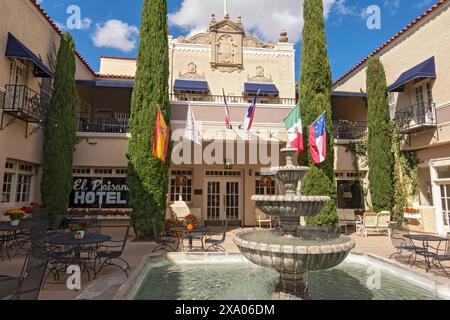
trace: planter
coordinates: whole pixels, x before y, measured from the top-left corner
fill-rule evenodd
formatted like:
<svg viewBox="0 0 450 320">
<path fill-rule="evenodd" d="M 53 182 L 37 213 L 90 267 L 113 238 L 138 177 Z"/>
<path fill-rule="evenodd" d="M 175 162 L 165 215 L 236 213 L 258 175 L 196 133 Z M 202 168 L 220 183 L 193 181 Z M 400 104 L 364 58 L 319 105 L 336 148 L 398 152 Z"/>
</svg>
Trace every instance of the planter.
<svg viewBox="0 0 450 320">
<path fill-rule="evenodd" d="M 11 220 L 10 223 L 11 226 L 19 226 L 19 225 L 21 221 L 19 220 Z"/>
<path fill-rule="evenodd" d="M 78 231 L 74 233 L 74 237 L 76 240 L 80 240 L 84 239 L 85 235 L 85 231 Z"/>
</svg>

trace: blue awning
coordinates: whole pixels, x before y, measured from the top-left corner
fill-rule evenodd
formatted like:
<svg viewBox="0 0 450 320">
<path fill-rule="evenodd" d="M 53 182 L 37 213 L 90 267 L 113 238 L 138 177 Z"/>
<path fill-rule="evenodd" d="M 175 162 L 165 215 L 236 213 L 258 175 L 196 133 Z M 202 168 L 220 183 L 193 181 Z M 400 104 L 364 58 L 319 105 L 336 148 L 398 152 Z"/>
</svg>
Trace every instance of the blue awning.
<svg viewBox="0 0 450 320">
<path fill-rule="evenodd" d="M 405 84 L 413 80 L 419 79 L 430 78 L 436 78 L 435 58 L 433 57 L 405 72 L 399 77 L 397 81 L 388 88 L 390 92 L 403 92 Z"/>
<path fill-rule="evenodd" d="M 256 95 L 259 90 L 261 95 L 273 95 L 277 96 L 279 95 L 279 91 L 275 85 L 274 84 L 264 83 L 245 83 L 244 86 L 244 94 L 247 95 Z"/>
<path fill-rule="evenodd" d="M 352 92 L 336 91 L 332 91 L 331 96 L 334 97 L 349 97 L 366 98 L 367 96 L 367 94 L 362 92 Z"/>
<path fill-rule="evenodd" d="M 107 88 L 134 88 L 134 81 L 121 81 L 101 80 L 77 80 L 76 83 L 77 85 L 82 86 L 98 87 Z"/>
<path fill-rule="evenodd" d="M 22 59 L 28 60 L 33 62 L 35 66 L 35 71 L 34 73 L 36 77 L 47 78 L 53 78 L 54 76 L 53 72 L 43 63 L 41 59 L 30 50 L 26 46 L 10 33 L 8 33 L 8 37 L 5 55 L 6 57 Z"/>
<path fill-rule="evenodd" d="M 193 92 L 197 92 L 206 93 L 209 91 L 208 84 L 206 81 L 193 80 L 180 80 L 176 79 L 175 82 L 174 87 L 174 91 Z"/>
</svg>

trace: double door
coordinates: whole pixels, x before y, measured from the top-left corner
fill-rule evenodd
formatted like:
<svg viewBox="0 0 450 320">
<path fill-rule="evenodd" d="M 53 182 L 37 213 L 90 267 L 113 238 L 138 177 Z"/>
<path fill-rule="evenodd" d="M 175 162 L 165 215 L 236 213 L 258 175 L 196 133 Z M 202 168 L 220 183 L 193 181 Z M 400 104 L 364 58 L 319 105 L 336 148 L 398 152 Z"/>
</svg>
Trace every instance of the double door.
<svg viewBox="0 0 450 320">
<path fill-rule="evenodd" d="M 205 202 L 204 206 L 207 220 L 227 220 L 242 221 L 242 212 L 243 196 L 241 180 L 236 178 L 207 178 L 205 182 L 205 188 L 206 192 L 205 197 Z"/>
</svg>

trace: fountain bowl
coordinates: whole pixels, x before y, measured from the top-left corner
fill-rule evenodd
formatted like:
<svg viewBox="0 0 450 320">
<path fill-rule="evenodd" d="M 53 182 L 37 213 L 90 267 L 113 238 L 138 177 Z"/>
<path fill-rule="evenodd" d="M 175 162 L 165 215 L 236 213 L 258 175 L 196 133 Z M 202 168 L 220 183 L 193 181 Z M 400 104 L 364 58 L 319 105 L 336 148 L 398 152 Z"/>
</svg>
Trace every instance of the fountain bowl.
<svg viewBox="0 0 450 320">
<path fill-rule="evenodd" d="M 235 237 L 234 242 L 242 253 L 248 260 L 257 265 L 274 269 L 280 273 L 282 277 L 291 277 L 296 275 L 300 277 L 310 271 L 317 271 L 329 269 L 335 267 L 343 262 L 347 257 L 351 250 L 355 247 L 355 243 L 351 238 L 341 235 L 325 240 L 311 241 L 288 235 L 280 235 L 275 232 L 262 230 L 260 231 L 246 231 L 239 234 Z"/>
<path fill-rule="evenodd" d="M 312 217 L 321 214 L 326 205 L 331 201 L 331 198 L 327 196 L 310 196 L 288 195 L 280 195 L 278 196 L 253 196 L 252 200 L 256 202 L 256 206 L 267 215 L 272 216 L 276 216 L 295 217 L 299 219 L 302 217 Z M 297 224 L 299 224 L 298 220 Z"/>
</svg>

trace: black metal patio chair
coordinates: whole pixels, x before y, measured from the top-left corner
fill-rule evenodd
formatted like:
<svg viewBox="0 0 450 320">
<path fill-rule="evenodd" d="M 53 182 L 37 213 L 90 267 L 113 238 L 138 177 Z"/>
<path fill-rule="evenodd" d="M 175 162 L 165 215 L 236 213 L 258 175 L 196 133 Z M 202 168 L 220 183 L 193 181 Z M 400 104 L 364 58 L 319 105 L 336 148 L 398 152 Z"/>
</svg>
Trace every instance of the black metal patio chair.
<svg viewBox="0 0 450 320">
<path fill-rule="evenodd" d="M 219 239 L 215 239 L 214 240 L 213 235 L 209 235 L 204 241 L 205 247 L 206 247 L 206 251 L 220 251 L 224 252 L 226 251 L 223 245 L 225 243 L 228 230 L 228 220 L 226 220 L 223 229 L 222 237 Z"/>
<path fill-rule="evenodd" d="M 129 225 L 125 227 L 124 226 L 125 232 L 123 239 L 119 240 L 111 240 L 101 246 L 97 254 L 96 259 L 100 262 L 100 267 L 95 271 L 96 275 L 101 272 L 104 268 L 110 266 L 114 266 L 122 270 L 128 278 L 128 274 L 127 270 L 131 272 L 131 268 L 129 264 L 122 256 L 126 246 L 129 236 L 131 226 Z M 125 267 L 118 264 L 115 262 L 121 262 L 125 264 Z M 118 226 L 114 228 L 119 228 Z"/>
<path fill-rule="evenodd" d="M 449 273 L 444 266 L 443 263 L 446 262 L 450 261 L 450 233 L 447 233 L 447 240 L 445 244 L 445 249 L 441 250 L 438 249 L 436 254 L 432 257 L 432 263 L 445 273 L 445 274 L 448 278 L 450 275 Z M 442 251 L 442 253 L 439 252 Z"/>
<path fill-rule="evenodd" d="M 405 231 L 400 230 L 398 226 L 394 226 L 394 227 L 390 229 L 390 237 L 391 243 L 393 247 L 396 251 L 388 258 L 391 259 L 396 256 L 401 256 L 405 253 L 409 254 L 410 255 L 408 260 L 408 264 L 412 258 L 412 257 L 416 255 L 416 248 L 414 244 L 413 244 L 411 240 L 404 237 L 405 233 Z"/>
<path fill-rule="evenodd" d="M 178 250 L 179 244 L 179 239 L 174 237 L 161 236 L 158 230 L 159 230 L 157 226 L 156 218 L 153 218 L 152 221 L 154 240 L 157 244 L 158 246 L 151 253 L 155 253 L 159 251 L 174 252 Z M 174 247 L 171 246 L 173 245 Z"/>
</svg>

